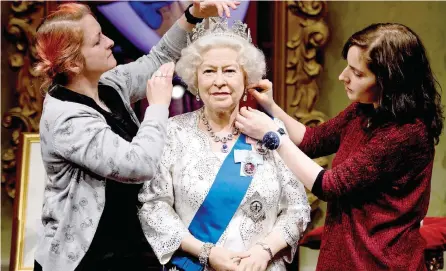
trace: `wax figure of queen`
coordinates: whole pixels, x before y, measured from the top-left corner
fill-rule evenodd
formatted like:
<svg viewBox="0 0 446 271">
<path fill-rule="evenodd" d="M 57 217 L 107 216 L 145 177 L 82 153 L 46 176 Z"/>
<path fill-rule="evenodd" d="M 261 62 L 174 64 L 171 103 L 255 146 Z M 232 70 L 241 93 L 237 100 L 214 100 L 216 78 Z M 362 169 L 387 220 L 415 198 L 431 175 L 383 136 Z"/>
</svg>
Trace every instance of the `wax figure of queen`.
<svg viewBox="0 0 446 271">
<path fill-rule="evenodd" d="M 266 66 L 263 53 L 253 45 L 246 24 L 237 21 L 230 29 L 224 19 L 212 18 L 197 25 L 190 36 L 187 47 L 183 49 L 176 70 L 197 98 L 202 100 L 204 105 L 201 109 L 171 118 L 168 122 L 166 143 L 158 172 L 150 182 L 145 183 L 139 195 L 139 200 L 143 203 L 139 216 L 143 230 L 159 261 L 169 269 L 193 271 L 206 269 L 221 270 L 285 270 L 285 261 L 291 262 L 297 248 L 297 243 L 310 220 L 310 210 L 304 187 L 289 170 L 275 152 L 268 150 L 239 132 L 234 126 L 234 120 L 239 108 L 239 101 L 245 98 L 247 85 L 260 81 L 265 72 Z M 278 126 L 283 125 L 276 119 Z"/>
</svg>

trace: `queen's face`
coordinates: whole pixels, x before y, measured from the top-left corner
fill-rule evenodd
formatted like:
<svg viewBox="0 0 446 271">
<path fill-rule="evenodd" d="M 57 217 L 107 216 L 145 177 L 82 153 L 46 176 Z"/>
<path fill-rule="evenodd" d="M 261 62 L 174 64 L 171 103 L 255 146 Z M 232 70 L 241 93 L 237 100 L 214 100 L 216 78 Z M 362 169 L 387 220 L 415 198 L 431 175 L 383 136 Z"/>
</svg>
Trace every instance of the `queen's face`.
<svg viewBox="0 0 446 271">
<path fill-rule="evenodd" d="M 245 77 L 242 68 L 237 60 L 238 54 L 234 49 L 222 47 L 224 48 L 214 48 L 207 51 L 202 55 L 203 61 L 197 70 L 197 77 L 199 94 L 203 102 L 207 109 L 216 112 L 232 112 L 237 106 L 244 92 L 245 86 L 244 79 Z"/>
</svg>

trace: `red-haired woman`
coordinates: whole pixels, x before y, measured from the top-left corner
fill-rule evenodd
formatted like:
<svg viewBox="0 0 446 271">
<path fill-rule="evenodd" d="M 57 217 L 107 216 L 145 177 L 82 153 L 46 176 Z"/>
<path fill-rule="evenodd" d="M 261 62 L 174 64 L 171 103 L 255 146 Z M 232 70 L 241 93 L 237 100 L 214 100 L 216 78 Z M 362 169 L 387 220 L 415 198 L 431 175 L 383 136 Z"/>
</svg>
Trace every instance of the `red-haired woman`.
<svg viewBox="0 0 446 271">
<path fill-rule="evenodd" d="M 111 50 L 114 42 L 103 34 L 100 26 L 86 5 L 71 3 L 62 5 L 44 21 L 37 31 L 37 50 L 40 60 L 36 68 L 43 78 L 46 95 L 40 126 L 40 134 L 42 145 L 42 155 L 48 178 L 45 190 L 42 219 L 44 226 L 44 233 L 36 253 L 35 270 L 146 270 L 157 261 L 150 257 L 152 252 L 142 232 L 137 215 L 137 194 L 143 182 L 152 178 L 155 174 L 165 141 L 165 134 L 172 89 L 173 62 L 179 58 L 181 49 L 186 46 L 186 35 L 201 18 L 229 13 L 231 8 L 235 9 L 238 3 L 230 1 L 216 2 L 195 1 L 165 35 L 150 53 L 129 64 L 117 66 Z M 150 104 L 141 123 L 129 105 L 145 96 Z"/>
<path fill-rule="evenodd" d="M 414 32 L 404 25 L 392 23 L 372 25 L 352 35 L 345 44 L 342 54 L 347 61 L 347 66 L 338 77 L 345 87 L 346 93 L 352 104 L 337 116 L 317 127 L 309 128 L 290 117 L 273 102 L 266 93 L 251 92 L 268 112 L 284 121 L 290 137 L 279 135 L 285 132 L 279 129 L 265 114 L 252 110 L 242 110 L 237 125 L 244 133 L 263 141 L 266 146 L 277 151 L 287 165 L 306 187 L 328 204 L 324 230 L 317 270 L 425 270 L 424 259 L 425 242 L 419 232 L 420 223 L 427 213 L 435 148 L 442 130 L 444 118 L 440 95 L 422 42 Z M 325 170 L 310 159 L 336 153 L 331 170 Z M 261 81 L 261 87 L 269 89 L 272 84 Z"/>
</svg>

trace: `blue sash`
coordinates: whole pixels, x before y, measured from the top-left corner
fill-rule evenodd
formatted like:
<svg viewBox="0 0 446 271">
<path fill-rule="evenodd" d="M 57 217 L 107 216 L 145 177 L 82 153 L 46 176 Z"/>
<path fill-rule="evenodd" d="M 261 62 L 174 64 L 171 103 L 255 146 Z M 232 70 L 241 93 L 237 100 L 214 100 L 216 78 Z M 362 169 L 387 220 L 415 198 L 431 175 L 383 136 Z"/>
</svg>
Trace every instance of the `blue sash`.
<svg viewBox="0 0 446 271">
<path fill-rule="evenodd" d="M 227 227 L 245 195 L 252 180 L 252 176 L 240 176 L 240 171 L 241 163 L 234 163 L 234 149 L 245 150 L 252 150 L 251 145 L 246 143 L 246 136 L 241 133 L 233 148 L 224 161 L 205 199 L 192 220 L 188 229 L 194 237 L 203 242 L 216 243 Z M 188 271 L 201 271 L 203 268 L 198 259 L 183 252 L 177 252 L 172 259 L 172 264 L 181 269 Z"/>
</svg>

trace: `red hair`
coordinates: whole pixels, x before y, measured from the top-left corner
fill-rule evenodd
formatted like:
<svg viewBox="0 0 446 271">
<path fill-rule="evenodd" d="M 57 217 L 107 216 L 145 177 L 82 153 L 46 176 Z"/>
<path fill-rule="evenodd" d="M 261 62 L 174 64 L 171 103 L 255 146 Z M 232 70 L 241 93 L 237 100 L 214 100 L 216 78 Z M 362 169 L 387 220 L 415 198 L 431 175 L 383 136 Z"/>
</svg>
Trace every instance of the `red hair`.
<svg viewBox="0 0 446 271">
<path fill-rule="evenodd" d="M 83 43 L 83 31 L 79 25 L 79 21 L 88 14 L 92 15 L 90 8 L 83 4 L 73 3 L 61 4 L 58 9 L 47 17 L 43 23 L 38 29 L 36 36 L 36 45 L 37 53 L 40 58 L 35 68 L 37 72 L 43 79 L 42 89 L 47 89 L 50 85 L 55 83 L 63 85 L 66 85 L 71 77 L 77 73 L 72 68 L 79 67 L 82 71 L 84 64 L 84 59 L 81 53 L 81 47 Z"/>
</svg>

